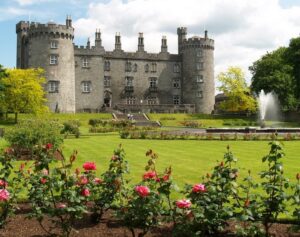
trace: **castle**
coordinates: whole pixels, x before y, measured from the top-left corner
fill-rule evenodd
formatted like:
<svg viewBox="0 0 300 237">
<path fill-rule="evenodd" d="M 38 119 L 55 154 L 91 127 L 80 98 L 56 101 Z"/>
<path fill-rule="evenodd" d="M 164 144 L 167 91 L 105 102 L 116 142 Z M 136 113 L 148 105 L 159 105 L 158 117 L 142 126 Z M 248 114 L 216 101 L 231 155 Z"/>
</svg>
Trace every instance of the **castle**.
<svg viewBox="0 0 300 237">
<path fill-rule="evenodd" d="M 119 33 L 115 35 L 115 50 L 106 52 L 102 45 L 101 34 L 100 30 L 96 29 L 94 46 L 88 41 L 86 46 L 73 45 L 74 31 L 71 18 L 67 17 L 65 26 L 51 22 L 44 24 L 33 22 L 21 21 L 16 25 L 17 41 L 17 68 L 33 68 L 40 67 L 45 69 L 46 85 L 48 104 L 51 111 L 67 113 L 109 111 L 113 109 L 120 110 L 124 112 L 164 112 L 211 113 L 214 106 L 214 40 L 208 38 L 207 31 L 205 31 L 204 37 L 197 37 L 187 38 L 187 28 L 183 27 L 177 29 L 178 39 L 178 54 L 169 54 L 166 37 L 162 37 L 161 44 L 161 49 L 159 53 L 149 53 L 145 51 L 143 32 L 139 34 L 137 52 L 126 52 L 122 50 L 121 37 Z"/>
</svg>

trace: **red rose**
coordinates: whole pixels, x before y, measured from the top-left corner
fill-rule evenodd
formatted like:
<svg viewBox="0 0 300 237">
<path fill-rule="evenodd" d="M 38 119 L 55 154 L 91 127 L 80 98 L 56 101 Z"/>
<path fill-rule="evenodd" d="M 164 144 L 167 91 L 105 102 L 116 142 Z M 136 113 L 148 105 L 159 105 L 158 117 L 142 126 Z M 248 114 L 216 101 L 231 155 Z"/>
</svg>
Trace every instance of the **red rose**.
<svg viewBox="0 0 300 237">
<path fill-rule="evenodd" d="M 144 197 L 148 196 L 150 193 L 150 189 L 146 186 L 144 186 L 140 185 L 142 186 L 137 186 L 135 187 L 135 191 L 137 192 L 139 196 Z"/>
<path fill-rule="evenodd" d="M 185 209 L 190 207 L 191 206 L 191 202 L 189 200 L 183 199 L 181 200 L 176 201 L 176 206 L 181 209 Z"/>
<path fill-rule="evenodd" d="M 44 184 L 47 182 L 47 179 L 45 178 L 41 178 L 40 181 L 43 185 Z"/>
<path fill-rule="evenodd" d="M 83 169 L 84 167 L 85 171 L 96 170 L 96 164 L 93 162 L 86 162 L 83 164 Z"/>
<path fill-rule="evenodd" d="M 1 179 L 0 180 L 0 186 L 5 187 L 9 186 L 7 185 L 9 184 L 5 181 Z"/>
<path fill-rule="evenodd" d="M 193 187 L 192 192 L 197 193 L 201 192 L 205 192 L 206 190 L 205 185 L 203 184 L 195 184 Z"/>
<path fill-rule="evenodd" d="M 145 173 L 144 172 L 143 179 L 145 180 L 150 179 L 154 179 L 156 176 L 156 172 L 154 171 L 149 171 Z"/>
<path fill-rule="evenodd" d="M 164 175 L 163 178 L 164 181 L 168 181 L 170 176 L 171 175 L 166 174 L 168 175 Z"/>
<path fill-rule="evenodd" d="M 81 195 L 86 197 L 89 196 L 90 196 L 90 192 L 88 188 L 84 188 L 83 190 L 82 188 Z"/>
<path fill-rule="evenodd" d="M 45 146 L 46 149 L 48 150 L 52 148 L 53 146 L 53 144 L 49 143 L 48 142 Z"/>
</svg>

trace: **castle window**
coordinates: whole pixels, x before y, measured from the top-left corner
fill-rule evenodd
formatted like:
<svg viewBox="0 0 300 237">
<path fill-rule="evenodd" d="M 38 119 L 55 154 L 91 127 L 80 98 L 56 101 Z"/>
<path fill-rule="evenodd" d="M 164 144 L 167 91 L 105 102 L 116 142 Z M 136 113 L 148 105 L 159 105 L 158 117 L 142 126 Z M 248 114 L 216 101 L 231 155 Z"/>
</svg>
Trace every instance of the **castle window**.
<svg viewBox="0 0 300 237">
<path fill-rule="evenodd" d="M 173 88 L 180 88 L 180 79 L 176 78 L 174 79 L 173 80 Z"/>
<path fill-rule="evenodd" d="M 50 65 L 57 65 L 58 63 L 58 55 L 50 55 Z"/>
<path fill-rule="evenodd" d="M 59 89 L 59 81 L 49 81 L 48 84 L 48 92 L 51 93 L 58 93 Z"/>
<path fill-rule="evenodd" d="M 157 70 L 157 64 L 156 63 L 152 63 L 151 66 L 151 72 L 156 72 Z"/>
<path fill-rule="evenodd" d="M 132 66 L 131 62 L 126 61 L 125 64 L 125 71 L 127 72 L 131 72 L 132 70 Z"/>
<path fill-rule="evenodd" d="M 180 73 L 180 68 L 179 64 L 175 63 L 177 64 L 174 64 L 173 71 L 175 73 Z"/>
<path fill-rule="evenodd" d="M 148 73 L 149 71 L 149 65 L 147 63 L 145 66 L 145 72 Z"/>
<path fill-rule="evenodd" d="M 104 64 L 104 71 L 110 71 L 110 61 L 105 61 Z"/>
<path fill-rule="evenodd" d="M 199 83 L 203 83 L 203 75 L 197 75 L 196 78 L 196 82 Z"/>
<path fill-rule="evenodd" d="M 201 49 L 197 49 L 196 54 L 197 57 L 203 57 L 203 50 Z"/>
<path fill-rule="evenodd" d="M 82 84 L 82 92 L 85 93 L 90 93 L 91 91 L 91 82 L 89 81 L 83 81 Z"/>
<path fill-rule="evenodd" d="M 203 96 L 203 92 L 201 91 L 197 91 L 197 92 L 196 96 L 200 98 L 204 97 Z"/>
<path fill-rule="evenodd" d="M 58 42 L 56 41 L 51 41 L 50 44 L 50 48 L 53 49 L 57 49 L 58 47 Z"/>
<path fill-rule="evenodd" d="M 88 58 L 83 58 L 82 63 L 82 67 L 87 68 L 89 65 Z"/>
<path fill-rule="evenodd" d="M 125 85 L 128 86 L 133 86 L 133 77 L 125 77 Z"/>
<path fill-rule="evenodd" d="M 157 104 L 157 97 L 148 97 L 147 100 L 147 104 L 149 105 L 153 105 Z"/>
<path fill-rule="evenodd" d="M 156 77 L 153 77 L 149 78 L 149 86 L 150 88 L 154 88 L 157 87 L 157 78 Z"/>
<path fill-rule="evenodd" d="M 173 95 L 173 104 L 176 105 L 180 104 L 180 96 L 178 95 Z"/>
<path fill-rule="evenodd" d="M 133 67 L 133 71 L 136 72 L 137 72 L 138 67 L 136 63 L 135 63 Z"/>
<path fill-rule="evenodd" d="M 111 77 L 109 76 L 104 76 L 104 87 L 110 87 Z"/>
<path fill-rule="evenodd" d="M 136 104 L 136 98 L 134 97 L 127 97 L 126 100 L 126 104 L 128 105 L 132 105 Z"/>
<path fill-rule="evenodd" d="M 203 70 L 204 66 L 204 63 L 202 62 L 198 62 L 196 65 L 196 69 L 199 70 Z"/>
</svg>

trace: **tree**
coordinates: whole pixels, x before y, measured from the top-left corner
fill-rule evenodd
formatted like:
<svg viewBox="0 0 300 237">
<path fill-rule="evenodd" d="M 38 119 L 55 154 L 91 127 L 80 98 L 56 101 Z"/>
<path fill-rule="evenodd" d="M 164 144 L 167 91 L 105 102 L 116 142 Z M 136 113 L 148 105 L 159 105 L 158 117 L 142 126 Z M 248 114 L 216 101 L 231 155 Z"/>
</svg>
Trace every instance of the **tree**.
<svg viewBox="0 0 300 237">
<path fill-rule="evenodd" d="M 255 112 L 257 108 L 257 103 L 254 97 L 250 94 L 250 88 L 247 86 L 244 75 L 240 67 L 229 67 L 226 72 L 222 72 L 218 75 L 218 79 L 222 84 L 218 89 L 223 92 L 227 98 L 225 101 L 221 102 L 220 107 L 222 109 L 229 112 Z"/>
<path fill-rule="evenodd" d="M 4 110 L 4 91 L 5 87 L 3 83 L 3 80 L 2 79 L 7 76 L 6 70 L 4 69 L 2 65 L 0 65 L 0 119 L 3 115 Z"/>
<path fill-rule="evenodd" d="M 293 68 L 293 73 L 295 85 L 295 95 L 298 100 L 299 103 L 300 99 L 300 37 L 296 38 L 292 38 L 290 41 L 289 46 L 286 51 L 284 55 L 284 56 L 286 60 Z"/>
<path fill-rule="evenodd" d="M 288 49 L 283 47 L 265 55 L 260 59 L 254 62 L 253 64 L 249 69 L 253 75 L 252 77 L 251 90 L 257 94 L 263 89 L 266 93 L 274 91 L 277 95 L 281 105 L 284 110 L 293 110 L 297 108 L 297 99 L 295 93 L 296 88 L 294 81 L 293 66 L 289 65 L 285 57 Z"/>
<path fill-rule="evenodd" d="M 44 71 L 43 69 L 8 69 L 7 72 L 8 75 L 2 79 L 2 84 L 3 82 L 5 88 L 3 93 L 4 97 L 4 107 L 7 113 L 9 111 L 15 113 L 15 122 L 17 123 L 18 119 L 18 115 L 20 112 L 29 113 L 38 113 L 47 111 L 48 108 L 45 105 L 46 100 L 43 85 L 45 82 L 45 78 L 43 77 Z"/>
</svg>

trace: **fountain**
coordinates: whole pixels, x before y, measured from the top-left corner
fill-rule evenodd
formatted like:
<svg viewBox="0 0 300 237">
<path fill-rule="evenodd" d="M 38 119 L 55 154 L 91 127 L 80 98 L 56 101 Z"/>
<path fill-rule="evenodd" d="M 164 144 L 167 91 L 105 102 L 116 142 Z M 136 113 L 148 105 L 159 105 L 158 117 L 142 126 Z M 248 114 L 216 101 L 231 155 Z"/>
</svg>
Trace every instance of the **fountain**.
<svg viewBox="0 0 300 237">
<path fill-rule="evenodd" d="M 259 94 L 258 100 L 259 110 L 260 120 L 260 124 L 261 128 L 264 128 L 265 126 L 265 121 L 267 117 L 269 120 L 278 121 L 279 119 L 279 108 L 278 104 L 279 104 L 278 100 L 276 96 L 273 92 L 269 93 L 265 93 L 262 89 Z"/>
</svg>

